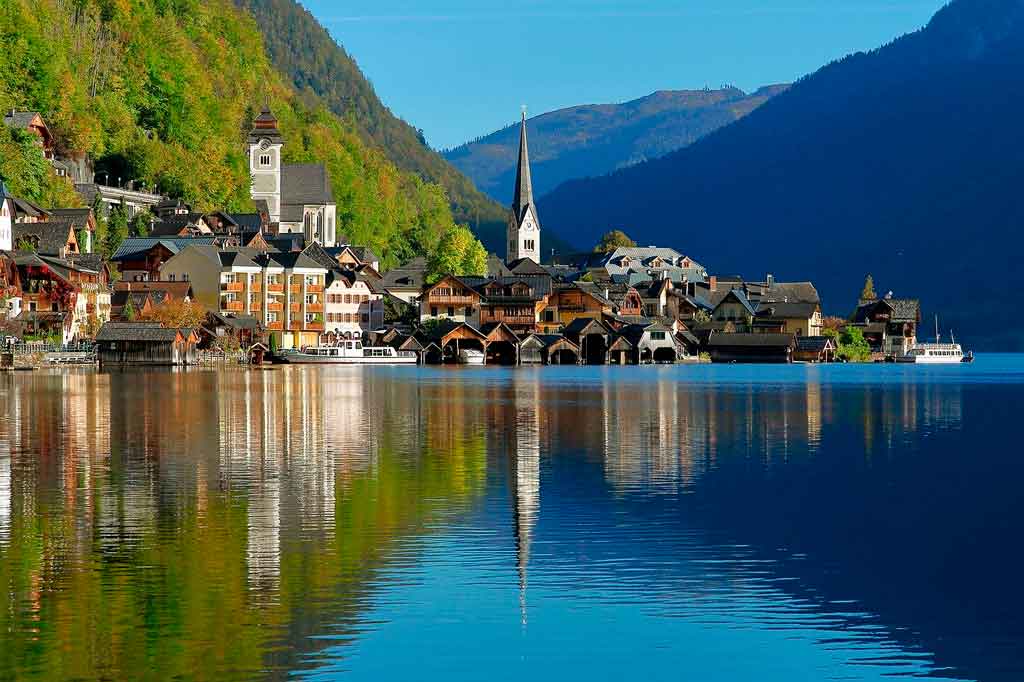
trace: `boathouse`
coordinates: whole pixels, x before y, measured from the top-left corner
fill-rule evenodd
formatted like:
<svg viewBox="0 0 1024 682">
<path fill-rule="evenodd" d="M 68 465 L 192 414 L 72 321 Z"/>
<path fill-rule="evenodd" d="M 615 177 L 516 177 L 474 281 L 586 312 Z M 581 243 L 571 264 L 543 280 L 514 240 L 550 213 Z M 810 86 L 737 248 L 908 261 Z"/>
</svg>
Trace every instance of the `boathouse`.
<svg viewBox="0 0 1024 682">
<path fill-rule="evenodd" d="M 195 331 L 191 329 L 166 328 L 155 322 L 107 322 L 99 331 L 96 338 L 98 358 L 101 366 L 147 365 L 152 366 L 179 366 L 193 364 L 196 360 L 196 349 L 199 339 Z"/>
<path fill-rule="evenodd" d="M 794 335 L 788 334 L 757 333 L 713 333 L 709 339 L 707 346 L 712 362 L 719 363 L 787 363 L 792 362 L 795 345 Z"/>
</svg>

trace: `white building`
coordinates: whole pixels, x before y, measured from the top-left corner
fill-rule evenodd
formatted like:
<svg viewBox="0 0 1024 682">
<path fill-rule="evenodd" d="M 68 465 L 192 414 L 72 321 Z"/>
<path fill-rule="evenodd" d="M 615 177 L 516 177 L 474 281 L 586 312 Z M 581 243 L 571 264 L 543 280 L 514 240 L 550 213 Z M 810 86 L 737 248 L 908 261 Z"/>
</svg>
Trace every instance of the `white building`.
<svg viewBox="0 0 1024 682">
<path fill-rule="evenodd" d="M 13 237 L 14 205 L 13 198 L 9 196 L 6 185 L 0 180 L 0 251 L 9 251 L 13 250 Z"/>
<path fill-rule="evenodd" d="M 336 239 L 336 208 L 328 172 L 322 164 L 283 164 L 282 157 L 284 139 L 278 128 L 278 121 L 266 105 L 255 121 L 248 137 L 248 147 L 253 201 L 266 203 L 270 223 L 277 224 L 279 233 L 303 233 L 308 242 L 315 242 L 325 247 L 334 247 Z"/>
<path fill-rule="evenodd" d="M 368 284 L 355 273 L 332 270 L 328 275 L 325 293 L 325 333 L 330 341 L 342 338 L 362 338 L 368 332 L 380 329 L 384 326 L 384 305 L 381 295 L 372 291 Z"/>
<path fill-rule="evenodd" d="M 508 249 L 506 261 L 511 263 L 527 257 L 537 263 L 541 263 L 540 233 L 541 227 L 533 197 L 527 142 L 526 117 L 525 111 L 522 117 L 519 156 L 514 195 L 507 228 Z"/>
</svg>

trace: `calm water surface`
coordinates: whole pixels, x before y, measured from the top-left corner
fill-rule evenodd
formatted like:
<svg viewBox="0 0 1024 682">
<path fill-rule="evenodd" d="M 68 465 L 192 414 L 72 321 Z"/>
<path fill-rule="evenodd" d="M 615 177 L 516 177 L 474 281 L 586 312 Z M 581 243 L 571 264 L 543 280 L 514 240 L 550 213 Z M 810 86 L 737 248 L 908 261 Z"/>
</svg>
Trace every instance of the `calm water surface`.
<svg viewBox="0 0 1024 682">
<path fill-rule="evenodd" d="M 874 680 L 908 678 L 1024 681 L 1024 590 L 1021 578 L 1024 465 L 1019 446 L 1024 398 L 1024 356 L 981 356 L 972 367 L 851 366 L 480 369 L 294 367 L 264 370 L 112 373 L 38 372 L 0 374 L 0 679 L 50 680 L 433 679 L 458 680 Z"/>
</svg>

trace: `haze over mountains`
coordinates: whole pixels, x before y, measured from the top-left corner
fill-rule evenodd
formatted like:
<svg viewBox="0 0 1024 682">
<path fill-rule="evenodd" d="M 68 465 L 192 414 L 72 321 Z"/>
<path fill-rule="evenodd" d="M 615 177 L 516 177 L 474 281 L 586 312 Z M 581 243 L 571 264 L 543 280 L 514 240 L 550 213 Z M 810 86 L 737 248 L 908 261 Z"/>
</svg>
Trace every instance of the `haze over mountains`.
<svg viewBox="0 0 1024 682">
<path fill-rule="evenodd" d="M 639 242 L 673 245 L 719 272 L 815 280 L 829 313 L 849 314 L 867 272 L 873 273 L 877 289 L 921 298 L 927 315 L 940 313 L 944 329 L 954 328 L 969 346 L 1024 349 L 1024 321 L 1015 313 L 1024 279 L 1016 262 L 1022 246 L 1024 158 L 1024 76 L 1024 0 L 956 0 L 938 12 L 925 28 L 872 52 L 854 54 L 807 77 L 744 118 L 674 153 L 599 178 L 570 181 L 540 201 L 539 211 L 545 223 L 581 244 L 593 243 L 608 228 L 622 228 Z"/>
<path fill-rule="evenodd" d="M 619 104 L 580 105 L 529 118 L 528 127 L 536 193 L 543 195 L 569 179 L 600 175 L 650 159 L 659 157 L 690 144 L 699 138 L 746 115 L 788 86 L 773 84 L 748 95 L 736 87 L 700 90 L 660 91 L 639 99 Z M 519 125 L 515 124 L 443 153 L 444 157 L 471 179 L 478 188 L 504 205 L 511 201 L 519 138 Z"/>
</svg>

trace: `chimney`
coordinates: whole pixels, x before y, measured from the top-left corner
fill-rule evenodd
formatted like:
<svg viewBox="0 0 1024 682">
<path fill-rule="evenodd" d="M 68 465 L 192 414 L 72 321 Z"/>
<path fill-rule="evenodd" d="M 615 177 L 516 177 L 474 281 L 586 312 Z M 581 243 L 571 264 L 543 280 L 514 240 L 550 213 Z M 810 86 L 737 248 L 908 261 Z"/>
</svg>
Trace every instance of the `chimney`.
<svg viewBox="0 0 1024 682">
<path fill-rule="evenodd" d="M 717 287 L 718 283 L 717 276 L 711 275 L 709 278 L 709 287 L 710 291 L 717 291 Z"/>
</svg>

